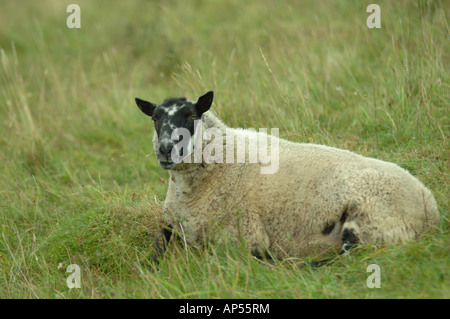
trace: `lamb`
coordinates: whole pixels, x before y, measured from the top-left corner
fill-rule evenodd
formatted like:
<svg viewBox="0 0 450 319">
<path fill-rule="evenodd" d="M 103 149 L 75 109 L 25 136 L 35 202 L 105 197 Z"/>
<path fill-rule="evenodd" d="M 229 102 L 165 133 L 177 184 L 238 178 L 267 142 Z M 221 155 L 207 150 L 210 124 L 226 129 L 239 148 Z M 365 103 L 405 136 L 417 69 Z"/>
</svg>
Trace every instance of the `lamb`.
<svg viewBox="0 0 450 319">
<path fill-rule="evenodd" d="M 436 202 L 431 192 L 417 179 L 405 170 L 394 164 L 362 156 L 349 151 L 321 145 L 290 142 L 270 135 L 268 149 L 276 142 L 279 161 L 278 171 L 273 174 L 261 174 L 262 163 L 249 163 L 247 154 L 245 163 L 218 163 L 202 160 L 196 163 L 192 161 L 173 162 L 172 155 L 181 151 L 175 146 L 174 132 L 175 128 L 183 128 L 190 133 L 189 148 L 200 145 L 194 137 L 197 132 L 195 122 L 201 119 L 203 129 L 214 128 L 225 135 L 227 131 L 243 137 L 247 145 L 251 139 L 261 139 L 265 135 L 248 129 L 231 129 L 209 111 L 213 100 L 213 92 L 208 92 L 195 102 L 182 98 L 170 98 L 158 105 L 136 98 L 136 102 L 141 111 L 154 119 L 155 130 L 153 145 L 160 166 L 170 172 L 170 179 L 164 207 L 164 216 L 170 224 L 160 231 L 155 242 L 154 264 L 161 258 L 173 233 L 178 234 L 190 245 L 197 245 L 213 240 L 231 239 L 237 241 L 242 240 L 254 256 L 278 258 L 316 256 L 330 249 L 341 249 L 342 254 L 355 244 L 365 245 L 369 244 L 402 243 L 416 238 L 428 229 L 438 225 L 440 219 Z M 225 153 L 227 142 L 224 136 L 219 142 Z M 206 141 L 202 139 L 202 148 L 206 146 Z M 193 157 L 192 152 L 183 158 Z"/>
</svg>

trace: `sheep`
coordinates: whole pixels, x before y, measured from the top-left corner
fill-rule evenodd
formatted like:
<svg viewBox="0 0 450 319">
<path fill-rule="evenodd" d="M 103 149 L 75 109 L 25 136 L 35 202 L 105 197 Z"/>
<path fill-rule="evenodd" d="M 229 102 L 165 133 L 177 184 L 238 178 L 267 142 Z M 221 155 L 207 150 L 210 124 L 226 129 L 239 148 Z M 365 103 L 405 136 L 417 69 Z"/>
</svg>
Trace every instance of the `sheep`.
<svg viewBox="0 0 450 319">
<path fill-rule="evenodd" d="M 417 179 L 404 169 L 392 163 L 362 156 L 352 152 L 327 146 L 307 143 L 298 143 L 246 129 L 231 129 L 209 111 L 213 100 L 213 91 L 202 96 L 195 102 L 182 98 L 170 98 L 158 105 L 136 98 L 136 103 L 142 112 L 153 118 L 155 127 L 153 145 L 159 165 L 170 172 L 170 177 L 163 215 L 169 224 L 161 230 L 155 241 L 154 264 L 161 258 L 173 233 L 180 235 L 187 244 L 197 246 L 206 242 L 227 238 L 235 241 L 242 240 L 254 256 L 276 258 L 317 256 L 330 249 L 336 249 L 343 253 L 356 244 L 365 245 L 371 244 L 402 243 L 413 239 L 439 223 L 439 214 L 436 202 L 431 192 Z M 189 148 L 193 149 L 197 143 L 195 122 L 200 120 L 203 130 L 213 128 L 224 135 L 228 132 L 244 138 L 246 145 L 252 140 L 268 137 L 267 149 L 277 143 L 279 167 L 274 174 L 261 174 L 262 162 L 250 163 L 246 154 L 246 163 L 217 163 L 204 160 L 174 162 L 170 157 L 181 151 L 175 147 L 174 129 L 183 128 L 190 133 Z M 219 136 L 218 143 L 226 153 L 227 139 Z M 207 144 L 207 139 L 201 139 L 203 149 Z M 184 158 L 193 157 L 192 152 Z"/>
</svg>

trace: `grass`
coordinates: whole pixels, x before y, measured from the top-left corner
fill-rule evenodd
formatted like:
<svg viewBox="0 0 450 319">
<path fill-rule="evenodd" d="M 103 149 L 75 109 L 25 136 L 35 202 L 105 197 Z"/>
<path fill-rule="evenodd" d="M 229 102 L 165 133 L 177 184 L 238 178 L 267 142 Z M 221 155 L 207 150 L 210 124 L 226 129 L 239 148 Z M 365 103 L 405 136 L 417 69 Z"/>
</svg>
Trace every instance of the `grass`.
<svg viewBox="0 0 450 319">
<path fill-rule="evenodd" d="M 82 29 L 68 29 L 66 25 L 68 1 L 45 0 L 18 7 L 14 1 L 2 1 L 0 27 L 0 161 L 0 298 L 449 298 L 449 105 L 449 34 L 447 1 L 380 1 L 382 29 L 368 29 L 366 7 L 371 2 L 335 1 L 274 2 L 270 1 L 169 1 L 158 4 L 146 1 L 106 2 L 80 0 Z M 203 250 L 172 246 L 156 275 L 144 271 L 152 255 L 151 245 L 155 232 L 162 226 L 161 207 L 167 186 L 167 173 L 158 167 L 151 150 L 151 123 L 133 103 L 136 96 L 159 103 L 168 96 L 186 96 L 193 99 L 212 89 L 216 96 L 213 107 L 227 124 L 234 127 L 278 127 L 282 137 L 297 141 L 327 144 L 396 163 L 410 171 L 432 190 L 443 218 L 438 229 L 405 246 L 359 248 L 349 258 L 340 258 L 332 266 L 316 269 L 300 268 L 305 260 L 288 260 L 270 264 L 254 260 L 245 249 L 225 245 Z M 66 267 L 74 263 L 81 267 L 82 288 L 68 290 Z M 381 267 L 381 288 L 367 289 L 367 266 L 375 263 Z"/>
</svg>

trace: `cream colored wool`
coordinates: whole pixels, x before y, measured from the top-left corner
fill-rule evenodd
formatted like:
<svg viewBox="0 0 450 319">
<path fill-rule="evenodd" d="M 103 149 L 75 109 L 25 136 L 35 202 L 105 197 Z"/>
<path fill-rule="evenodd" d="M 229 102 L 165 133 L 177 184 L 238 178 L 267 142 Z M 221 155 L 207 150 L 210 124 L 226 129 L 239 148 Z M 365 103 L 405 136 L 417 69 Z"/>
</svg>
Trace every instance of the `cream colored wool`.
<svg viewBox="0 0 450 319">
<path fill-rule="evenodd" d="M 276 174 L 261 175 L 260 164 L 205 164 L 180 164 L 170 171 L 170 180 L 163 213 L 190 245 L 196 245 L 213 239 L 219 241 L 224 238 L 244 241 L 252 251 L 261 255 L 266 251 L 278 258 L 316 255 L 330 248 L 342 246 L 342 236 L 345 229 L 350 229 L 356 236 L 359 244 L 384 243 L 401 243 L 416 238 L 431 226 L 437 225 L 439 221 L 437 206 L 432 194 L 421 182 L 405 170 L 394 164 L 361 156 L 349 151 L 320 145 L 295 143 L 279 138 L 279 170 Z M 225 132 L 226 126 L 209 111 L 202 116 L 203 128 L 216 127 Z M 239 134 L 249 135 L 260 134 L 246 130 L 235 130 Z M 153 146 L 158 147 L 156 137 Z"/>
</svg>

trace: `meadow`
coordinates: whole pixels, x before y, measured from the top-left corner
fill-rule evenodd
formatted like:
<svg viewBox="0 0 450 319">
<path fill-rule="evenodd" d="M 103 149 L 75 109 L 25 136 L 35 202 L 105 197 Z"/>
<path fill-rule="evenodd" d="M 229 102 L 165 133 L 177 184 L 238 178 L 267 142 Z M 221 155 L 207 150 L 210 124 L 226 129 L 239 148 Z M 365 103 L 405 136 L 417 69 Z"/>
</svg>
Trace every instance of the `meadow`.
<svg viewBox="0 0 450 319">
<path fill-rule="evenodd" d="M 449 121 L 450 49 L 448 16 L 450 5 L 449 1 L 375 1 L 381 8 L 381 28 L 368 29 L 366 7 L 374 1 L 236 1 L 97 1 L 77 0 L 81 10 L 81 28 L 68 28 L 66 7 L 74 1 L 26 1 L 27 5 L 8 0 L 0 4 L 0 298 L 450 298 L 449 217 Z M 216 92 L 212 109 L 231 127 L 280 128 L 280 136 L 293 141 L 326 144 L 395 163 L 408 170 L 433 191 L 442 217 L 440 225 L 417 240 L 401 246 L 360 247 L 347 257 L 339 257 L 331 266 L 318 268 L 300 267 L 310 260 L 291 259 L 269 263 L 256 260 L 244 249 L 230 245 L 200 250 L 172 244 L 157 273 L 147 272 L 154 236 L 163 225 L 161 210 L 168 182 L 168 173 L 158 166 L 151 147 L 152 123 L 135 105 L 134 98 L 139 97 L 159 104 L 168 96 L 184 96 L 194 99 L 210 90 Z M 81 270 L 81 288 L 69 289 L 66 283 L 69 264 L 78 264 Z M 381 270 L 381 288 L 367 288 L 367 266 L 378 264 Z"/>
</svg>

